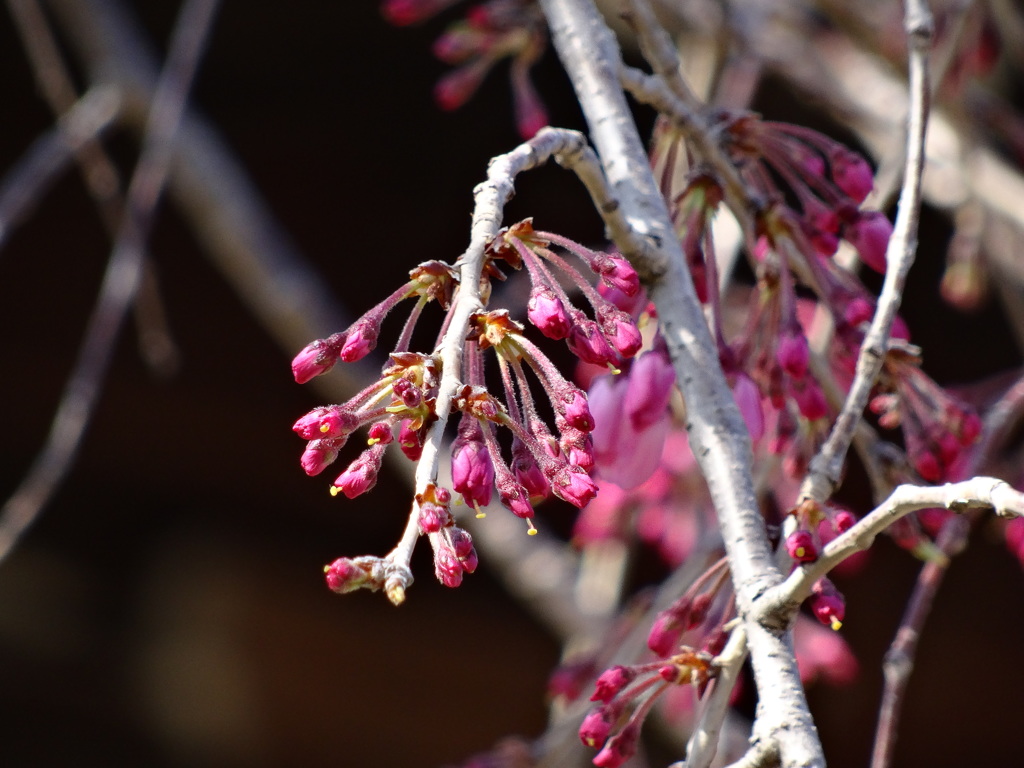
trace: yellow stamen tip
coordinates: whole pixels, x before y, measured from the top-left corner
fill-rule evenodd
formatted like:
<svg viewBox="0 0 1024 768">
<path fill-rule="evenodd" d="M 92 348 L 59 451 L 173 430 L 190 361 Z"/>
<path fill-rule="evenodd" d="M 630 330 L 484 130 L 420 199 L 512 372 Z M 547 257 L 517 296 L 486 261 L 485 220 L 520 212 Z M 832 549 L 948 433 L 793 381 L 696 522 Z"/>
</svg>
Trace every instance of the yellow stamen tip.
<svg viewBox="0 0 1024 768">
<path fill-rule="evenodd" d="M 487 515 L 482 510 L 478 510 L 475 516 L 477 520 L 478 519 L 485 519 Z"/>
<path fill-rule="evenodd" d="M 531 536 L 536 535 L 538 531 L 531 520 L 527 520 L 528 528 L 527 534 Z"/>
<path fill-rule="evenodd" d="M 379 439 L 375 438 L 368 438 L 367 443 L 367 445 L 371 446 L 379 442 Z"/>
<path fill-rule="evenodd" d="M 337 496 L 340 491 L 340 489 L 339 488 L 335 486 L 331 486 L 330 491 L 331 495 L 333 496 Z"/>
<path fill-rule="evenodd" d="M 328 432 L 330 428 L 328 424 L 322 424 L 319 429 L 320 433 L 324 433 Z"/>
<path fill-rule="evenodd" d="M 837 619 L 833 619 L 831 623 L 831 627 L 834 631 L 838 631 L 842 626 L 842 622 Z"/>
</svg>

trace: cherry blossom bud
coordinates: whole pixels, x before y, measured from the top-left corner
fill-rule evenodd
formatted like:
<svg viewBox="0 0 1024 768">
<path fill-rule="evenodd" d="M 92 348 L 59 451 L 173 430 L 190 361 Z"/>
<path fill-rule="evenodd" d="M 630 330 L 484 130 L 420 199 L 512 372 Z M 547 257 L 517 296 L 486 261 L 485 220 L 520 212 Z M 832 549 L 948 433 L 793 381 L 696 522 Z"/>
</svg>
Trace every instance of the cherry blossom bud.
<svg viewBox="0 0 1024 768">
<path fill-rule="evenodd" d="M 368 431 L 368 442 L 371 446 L 376 443 L 390 444 L 394 438 L 391 426 L 387 421 L 378 421 L 371 425 Z"/>
<path fill-rule="evenodd" d="M 845 616 L 845 601 L 843 597 L 828 579 L 824 578 L 815 583 L 810 601 L 811 611 L 819 621 L 835 630 L 840 629 Z"/>
<path fill-rule="evenodd" d="M 550 289 L 542 288 L 533 292 L 528 303 L 528 318 L 541 333 L 548 338 L 556 340 L 565 339 L 569 334 L 572 324 L 570 317 L 562 301 Z"/>
<path fill-rule="evenodd" d="M 823 418 L 828 414 L 828 404 L 823 392 L 819 385 L 810 379 L 803 387 L 794 390 L 793 395 L 802 416 L 811 421 Z"/>
<path fill-rule="evenodd" d="M 613 702 L 592 709 L 583 720 L 579 729 L 579 735 L 583 744 L 589 747 L 594 747 L 605 742 L 608 738 L 622 713 L 623 703 Z"/>
<path fill-rule="evenodd" d="M 616 665 L 604 671 L 595 682 L 595 691 L 589 700 L 609 702 L 636 677 L 636 673 L 633 669 L 620 665 Z"/>
<path fill-rule="evenodd" d="M 639 330 L 629 315 L 614 308 L 609 305 L 608 310 L 598 311 L 602 329 L 608 342 L 622 357 L 627 358 L 634 356 L 642 348 L 643 340 Z"/>
<path fill-rule="evenodd" d="M 398 444 L 404 455 L 412 461 L 418 461 L 422 453 L 423 445 L 420 432 L 421 431 L 413 428 L 411 420 L 405 419 L 401 423 L 398 440 Z"/>
<path fill-rule="evenodd" d="M 468 437 L 463 437 L 461 428 L 459 437 L 453 442 L 451 472 L 453 489 L 460 494 L 471 505 L 483 507 L 490 503 L 494 484 L 494 469 L 487 449 L 477 428 L 475 436 L 470 429 Z"/>
<path fill-rule="evenodd" d="M 500 502 L 509 509 L 518 517 L 526 519 L 532 518 L 536 513 L 529 501 L 528 495 L 523 487 L 513 481 L 514 485 L 510 485 L 506 488 L 498 488 Z"/>
<path fill-rule="evenodd" d="M 857 251 L 864 264 L 879 273 L 884 273 L 886 269 L 886 250 L 893 230 L 892 225 L 884 214 L 876 211 L 862 211 L 855 222 L 847 226 L 844 237 Z"/>
<path fill-rule="evenodd" d="M 345 338 L 344 334 L 339 333 L 325 339 L 319 339 L 306 346 L 292 361 L 292 372 L 297 383 L 302 384 L 330 370 L 338 360 L 340 350 Z"/>
<path fill-rule="evenodd" d="M 935 483 L 940 482 L 943 478 L 944 471 L 941 463 L 934 453 L 926 449 L 924 449 L 916 453 L 912 458 L 913 465 L 918 474 L 926 481 Z"/>
<path fill-rule="evenodd" d="M 375 485 L 380 468 L 384 450 L 386 446 L 382 444 L 377 444 L 363 451 L 334 482 L 331 491 L 334 496 L 340 491 L 347 497 L 351 499 L 372 489 Z"/>
<path fill-rule="evenodd" d="M 675 381 L 675 372 L 665 350 L 653 349 L 646 352 L 635 360 L 628 374 L 628 383 L 623 399 L 622 405 L 634 429 L 643 430 L 664 419 Z"/>
<path fill-rule="evenodd" d="M 783 333 L 776 350 L 776 359 L 783 370 L 795 379 L 803 379 L 807 372 L 809 360 L 809 350 L 806 338 L 801 331 Z"/>
<path fill-rule="evenodd" d="M 463 566 L 453 551 L 446 546 L 441 545 L 435 551 L 434 556 L 435 574 L 439 581 L 446 586 L 452 588 L 458 587 L 463 579 Z"/>
<path fill-rule="evenodd" d="M 585 362 L 603 366 L 616 364 L 620 359 L 619 354 L 614 351 L 607 341 L 595 322 L 585 318 L 576 319 L 567 339 L 567 343 L 571 351 L 578 357 Z"/>
<path fill-rule="evenodd" d="M 793 560 L 800 563 L 813 562 L 818 559 L 818 550 L 811 532 L 803 529 L 799 529 L 790 534 L 786 540 L 786 548 L 789 555 Z"/>
<path fill-rule="evenodd" d="M 332 439 L 319 439 L 310 441 L 300 459 L 300 464 L 308 476 L 316 476 L 337 459 L 340 448 L 346 443 L 346 438 L 336 438 Z"/>
<path fill-rule="evenodd" d="M 324 568 L 325 576 L 328 587 L 335 593 L 344 594 L 353 591 L 369 584 L 372 580 L 370 574 L 352 560 L 347 558 L 339 558 Z"/>
<path fill-rule="evenodd" d="M 589 409 L 587 397 L 582 391 L 571 385 L 562 397 L 563 406 L 561 411 L 569 425 L 583 432 L 590 432 L 594 427 L 594 420 Z"/>
<path fill-rule="evenodd" d="M 515 479 L 521 484 L 530 499 L 538 501 L 547 497 L 550 491 L 550 486 L 535 458 L 521 441 L 517 438 L 513 441 L 512 454 L 513 458 L 511 466 Z"/>
<path fill-rule="evenodd" d="M 639 278 L 635 270 L 624 257 L 613 255 L 598 260 L 594 265 L 602 281 L 608 286 L 616 288 L 628 296 L 636 296 L 640 289 Z"/>
<path fill-rule="evenodd" d="M 531 139 L 540 130 L 549 124 L 549 118 L 546 110 L 531 82 L 527 74 L 527 67 L 519 65 L 518 59 L 512 66 L 512 82 L 515 123 L 521 137 L 525 140 Z"/>
<path fill-rule="evenodd" d="M 420 505 L 419 516 L 419 527 L 421 532 L 427 534 L 436 533 L 446 526 L 452 524 L 452 518 L 450 512 L 446 507 L 436 503 L 430 502 L 425 502 Z"/>
<path fill-rule="evenodd" d="M 585 507 L 594 497 L 597 493 L 597 486 L 587 473 L 580 468 L 570 465 L 557 474 L 551 481 L 551 488 L 555 495 L 579 508 Z"/>
<path fill-rule="evenodd" d="M 661 612 L 657 617 L 652 625 L 647 641 L 648 648 L 660 657 L 668 657 L 678 646 L 685 629 L 684 625 L 685 615 L 689 610 L 683 611 L 673 608 Z"/>
<path fill-rule="evenodd" d="M 856 523 L 857 519 L 849 510 L 841 509 L 836 512 L 833 525 L 837 533 L 842 533 L 850 529 Z"/>
<path fill-rule="evenodd" d="M 861 155 L 844 148 L 838 148 L 830 154 L 829 159 L 833 180 L 837 186 L 857 204 L 861 204 L 873 188 L 874 184 L 873 174 L 869 165 Z"/>
<path fill-rule="evenodd" d="M 621 731 L 607 741 L 604 747 L 593 759 L 593 764 L 599 768 L 619 768 L 627 762 L 636 752 L 639 740 L 641 724 L 640 720 L 631 720 Z"/>
<path fill-rule="evenodd" d="M 437 82 L 434 88 L 434 98 L 439 108 L 445 111 L 451 111 L 457 109 L 467 102 L 479 87 L 490 68 L 490 63 L 485 57 L 450 71 Z"/>
<path fill-rule="evenodd" d="M 733 392 L 734 398 L 749 431 L 752 442 L 757 443 L 764 434 L 765 428 L 764 416 L 761 403 L 761 396 L 757 386 L 749 376 L 741 373 L 736 376 Z"/>
<path fill-rule="evenodd" d="M 380 328 L 381 317 L 376 317 L 372 315 L 367 315 L 354 323 L 348 332 L 339 354 L 340 359 L 345 362 L 354 362 L 360 360 L 375 348 Z"/>
</svg>

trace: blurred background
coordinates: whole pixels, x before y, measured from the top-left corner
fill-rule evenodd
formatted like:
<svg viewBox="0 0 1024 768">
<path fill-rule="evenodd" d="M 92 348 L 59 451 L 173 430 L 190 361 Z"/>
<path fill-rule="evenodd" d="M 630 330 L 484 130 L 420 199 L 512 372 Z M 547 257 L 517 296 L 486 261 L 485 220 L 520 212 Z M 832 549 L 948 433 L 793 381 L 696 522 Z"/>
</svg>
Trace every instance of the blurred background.
<svg viewBox="0 0 1024 768">
<path fill-rule="evenodd" d="M 301 344 L 286 349 L 239 294 L 245 263 L 229 269 L 197 232 L 201 217 L 171 197 L 162 206 L 148 245 L 174 350 L 147 366 L 135 324 L 125 325 L 99 406 L 70 476 L 13 553 L 0 564 L 0 765 L 299 766 L 303 765 L 432 766 L 458 763 L 508 734 L 539 735 L 546 723 L 544 684 L 559 655 L 559 641 L 503 590 L 487 562 L 455 592 L 436 584 L 423 551 L 407 603 L 396 610 L 379 594 L 332 595 L 323 584 L 321 567 L 338 556 L 388 552 L 400 533 L 410 498 L 402 478 L 388 475 L 372 493 L 352 501 L 328 495 L 329 477 L 307 478 L 297 463 L 303 445 L 289 430 L 294 420 L 328 396 L 292 380 L 288 363 Z M 473 186 L 483 179 L 488 158 L 518 144 L 507 82 L 500 68 L 465 108 L 449 114 L 435 108 L 430 89 L 446 68 L 430 56 L 430 45 L 453 15 L 416 28 L 387 26 L 373 0 L 222 3 L 191 101 L 223 154 L 192 156 L 199 169 L 229 179 L 219 161 L 236 162 L 265 206 L 264 229 L 237 233 L 299 257 L 318 287 L 354 317 L 394 289 L 418 261 L 455 258 L 466 247 Z M 0 495 L 12 494 L 43 444 L 103 274 L 112 243 L 76 170 L 71 166 L 9 235 L 0 252 Z M 986 527 L 952 571 L 923 640 L 897 752 L 897 765 L 1017 764 L 1017 709 L 1024 671 L 1013 659 L 1024 638 L 1021 568 Z M 810 695 L 832 765 L 865 765 L 879 696 L 879 666 L 918 566 L 885 540 L 868 570 L 842 585 L 849 605 L 845 635 L 860 657 L 862 677 L 846 690 L 815 688 Z M 935 302 L 950 225 L 936 214 L 927 214 L 906 317 L 940 383 L 975 380 L 1020 365 L 1020 353 L 996 303 L 965 317 Z M 180 4 L 169 0 L 46 2 L 78 84 L 88 81 L 80 46 L 117 43 L 107 19 L 162 57 Z M 0 170 L 12 168 L 52 123 L 10 13 L 0 13 Z M 547 227 L 580 239 L 597 239 L 601 228 L 569 175 L 550 168 L 524 178 L 509 218 L 538 215 Z M 582 127 L 566 80 L 549 51 L 534 77 L 557 126 Z M 767 82 L 754 105 L 774 118 L 821 121 L 779 82 Z M 105 143 L 126 180 L 137 155 L 138 133 L 127 119 L 106 132 Z M 943 342 L 955 333 L 976 338 L 967 355 L 946 356 Z M 549 528 L 565 531 L 569 509 L 550 510 Z"/>
</svg>

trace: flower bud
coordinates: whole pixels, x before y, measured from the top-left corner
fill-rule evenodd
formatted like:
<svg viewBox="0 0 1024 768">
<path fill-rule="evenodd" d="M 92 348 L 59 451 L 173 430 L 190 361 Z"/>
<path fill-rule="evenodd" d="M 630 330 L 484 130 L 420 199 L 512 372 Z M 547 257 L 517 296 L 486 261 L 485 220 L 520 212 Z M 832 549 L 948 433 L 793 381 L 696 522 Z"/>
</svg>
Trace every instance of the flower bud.
<svg viewBox="0 0 1024 768">
<path fill-rule="evenodd" d="M 874 180 L 871 168 L 862 156 L 845 148 L 837 148 L 830 154 L 829 159 L 833 180 L 837 186 L 857 204 L 861 204 L 874 187 Z"/>
<path fill-rule="evenodd" d="M 380 468 L 385 445 L 377 444 L 363 451 L 333 483 L 332 494 L 336 495 L 339 491 L 349 498 L 353 498 L 372 489 L 375 485 Z"/>
<path fill-rule="evenodd" d="M 344 444 L 347 438 L 341 438 L 312 440 L 308 444 L 300 459 L 300 464 L 308 476 L 316 476 L 337 459 L 340 449 Z"/>
<path fill-rule="evenodd" d="M 886 250 L 893 231 L 892 225 L 884 214 L 876 211 L 862 211 L 855 222 L 847 226 L 844 237 L 857 251 L 864 264 L 877 272 L 885 274 L 886 268 Z"/>
<path fill-rule="evenodd" d="M 570 317 L 562 301 L 550 289 L 542 288 L 533 292 L 528 303 L 528 318 L 541 333 L 548 338 L 556 340 L 565 339 L 569 334 L 572 324 Z"/>
<path fill-rule="evenodd" d="M 345 336 L 339 333 L 325 339 L 318 339 L 307 345 L 292 361 L 292 372 L 297 383 L 302 384 L 330 370 L 338 360 L 338 356 Z"/>
<path fill-rule="evenodd" d="M 636 673 L 633 669 L 620 665 L 616 665 L 604 671 L 597 679 L 595 683 L 595 691 L 589 700 L 609 702 L 636 677 Z"/>
<path fill-rule="evenodd" d="M 810 530 L 799 529 L 790 534 L 786 540 L 786 548 L 789 555 L 793 560 L 800 563 L 813 562 L 818 559 L 818 552 L 816 544 Z"/>
</svg>

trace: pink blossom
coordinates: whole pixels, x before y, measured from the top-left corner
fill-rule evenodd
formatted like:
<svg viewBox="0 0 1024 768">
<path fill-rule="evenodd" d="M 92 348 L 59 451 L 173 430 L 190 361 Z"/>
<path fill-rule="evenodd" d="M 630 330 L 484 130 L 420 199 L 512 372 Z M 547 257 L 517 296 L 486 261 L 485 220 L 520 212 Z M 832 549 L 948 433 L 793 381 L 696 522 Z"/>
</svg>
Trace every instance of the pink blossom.
<svg viewBox="0 0 1024 768">
<path fill-rule="evenodd" d="M 579 508 L 585 507 L 597 494 L 597 485 L 583 469 L 569 464 L 565 469 L 557 473 L 551 480 L 551 489 L 555 495 Z"/>
<path fill-rule="evenodd" d="M 378 443 L 362 452 L 333 483 L 332 493 L 342 492 L 347 497 L 351 499 L 372 489 L 376 483 L 382 460 L 385 445 Z"/>
<path fill-rule="evenodd" d="M 329 588 L 336 593 L 343 594 L 356 590 L 368 584 L 371 580 L 371 576 L 365 569 L 349 558 L 339 558 L 324 568 L 326 582 Z"/>
<path fill-rule="evenodd" d="M 341 348 L 339 356 L 343 362 L 354 362 L 360 360 L 375 348 L 380 328 L 380 318 L 368 315 L 357 321 L 348 331 L 344 343 Z"/>
<path fill-rule="evenodd" d="M 544 288 L 534 291 L 529 300 L 527 316 L 532 323 L 545 337 L 557 340 L 565 339 L 569 335 L 572 325 L 571 320 L 562 301 L 549 289 Z"/>
<path fill-rule="evenodd" d="M 435 574 L 438 580 L 447 587 L 454 588 L 459 586 L 463 579 L 463 567 L 459 559 L 454 552 L 446 546 L 442 545 L 435 550 L 434 556 Z"/>
<path fill-rule="evenodd" d="M 595 691 L 589 700 L 608 702 L 613 698 L 636 677 L 636 673 L 633 669 L 620 665 L 616 665 L 604 671 L 597 679 L 595 683 Z"/>
<path fill-rule="evenodd" d="M 811 532 L 803 529 L 799 529 L 790 534 L 786 540 L 786 548 L 789 555 L 794 561 L 802 563 L 807 562 L 814 562 L 818 557 L 818 549 Z"/>
<path fill-rule="evenodd" d="M 333 439 L 317 439 L 309 442 L 300 459 L 300 464 L 308 476 L 316 476 L 337 459 L 340 449 L 344 444 L 347 438 L 337 438 Z"/>
<path fill-rule="evenodd" d="M 628 382 L 623 402 L 624 409 L 634 429 L 643 430 L 666 418 L 666 411 L 675 381 L 675 372 L 666 353 L 661 350 L 649 350 L 635 360 L 628 374 Z"/>
<path fill-rule="evenodd" d="M 622 713 L 623 705 L 617 702 L 597 706 L 589 712 L 583 720 L 579 729 L 579 735 L 583 744 L 589 747 L 595 747 L 607 740 Z"/>
<path fill-rule="evenodd" d="M 474 435 L 471 429 L 468 436 L 464 437 L 461 430 L 452 447 L 452 461 L 451 468 L 452 486 L 470 505 L 484 507 L 490 503 L 494 484 L 494 468 L 478 427 Z"/>
<path fill-rule="evenodd" d="M 593 433 L 595 464 L 601 477 L 627 489 L 635 487 L 648 478 L 658 466 L 665 438 L 670 427 L 667 416 L 655 422 L 645 429 L 637 430 L 626 410 L 625 401 L 629 386 L 628 376 L 602 376 L 593 383 L 590 393 L 590 406 L 596 425 Z"/>
<path fill-rule="evenodd" d="M 884 214 L 876 211 L 862 211 L 852 224 L 847 225 L 844 236 L 847 241 L 855 248 L 864 264 L 879 273 L 884 273 L 886 269 L 886 250 L 893 231 L 892 225 Z"/>
<path fill-rule="evenodd" d="M 807 372 L 809 360 L 809 350 L 806 338 L 800 330 L 796 332 L 784 333 L 778 344 L 776 352 L 776 359 L 783 370 L 795 379 L 803 379 Z"/>
<path fill-rule="evenodd" d="M 829 159 L 833 180 L 837 186 L 857 204 L 861 204 L 873 188 L 874 184 L 873 174 L 870 167 L 861 155 L 841 147 L 831 153 Z"/>
<path fill-rule="evenodd" d="M 765 433 L 765 422 L 762 408 L 760 391 L 750 377 L 741 373 L 736 376 L 733 388 L 733 396 L 744 420 L 753 443 L 757 443 Z"/>
<path fill-rule="evenodd" d="M 336 334 L 326 339 L 319 339 L 308 344 L 293 360 L 291 364 L 293 375 L 297 383 L 302 384 L 328 371 L 336 364 L 341 346 L 344 341 L 344 334 Z"/>
<path fill-rule="evenodd" d="M 583 361 L 605 366 L 618 363 L 620 356 L 611 346 L 595 322 L 585 318 L 574 318 L 575 321 L 567 339 L 567 343 L 571 351 Z"/>
<path fill-rule="evenodd" d="M 603 282 L 607 285 L 618 289 L 628 296 L 636 296 L 640 289 L 639 278 L 635 270 L 624 257 L 613 255 L 599 260 L 595 266 Z"/>
<path fill-rule="evenodd" d="M 593 417 L 589 409 L 588 400 L 582 391 L 575 387 L 570 387 L 563 396 L 562 411 L 568 424 L 577 429 L 584 432 L 591 432 L 595 425 Z"/>
<path fill-rule="evenodd" d="M 639 740 L 641 723 L 638 719 L 633 719 L 623 729 L 609 740 L 604 747 L 593 760 L 593 764 L 599 768 L 619 768 L 636 753 Z"/>
</svg>

